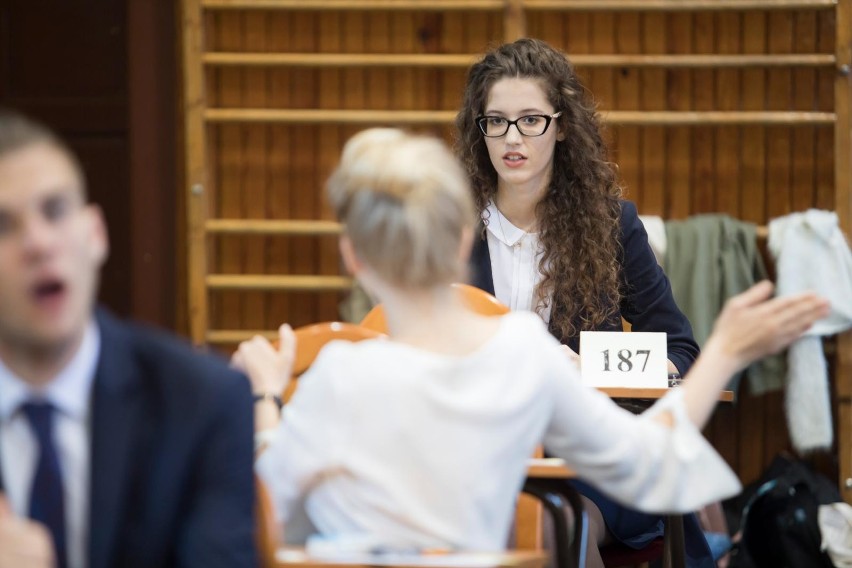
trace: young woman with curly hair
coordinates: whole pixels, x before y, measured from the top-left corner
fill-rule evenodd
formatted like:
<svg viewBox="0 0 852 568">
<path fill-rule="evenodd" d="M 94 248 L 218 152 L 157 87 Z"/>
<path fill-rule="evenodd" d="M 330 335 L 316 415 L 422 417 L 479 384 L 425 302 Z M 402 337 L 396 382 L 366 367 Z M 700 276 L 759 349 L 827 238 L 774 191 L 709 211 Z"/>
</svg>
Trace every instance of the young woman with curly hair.
<svg viewBox="0 0 852 568">
<path fill-rule="evenodd" d="M 685 374 L 699 353 L 690 325 L 673 300 L 669 281 L 656 263 L 634 203 L 623 200 L 616 165 L 609 161 L 595 105 L 567 58 L 542 40 L 524 39 L 493 49 L 470 69 L 461 109 L 456 121 L 458 131 L 457 150 L 467 170 L 482 223 L 471 259 L 472 283 L 490 292 L 513 309 L 536 311 L 573 359 L 579 351 L 579 333 L 583 330 L 621 331 L 623 317 L 635 330 L 667 332 L 669 372 Z M 614 539 L 639 549 L 662 533 L 662 519 L 627 511 L 581 482 L 580 490 L 596 504 L 589 504 L 595 540 L 599 545 Z M 706 544 L 696 523 L 686 546 L 693 566 L 713 565 Z M 600 558 L 596 548 L 589 553 L 590 559 Z"/>
</svg>

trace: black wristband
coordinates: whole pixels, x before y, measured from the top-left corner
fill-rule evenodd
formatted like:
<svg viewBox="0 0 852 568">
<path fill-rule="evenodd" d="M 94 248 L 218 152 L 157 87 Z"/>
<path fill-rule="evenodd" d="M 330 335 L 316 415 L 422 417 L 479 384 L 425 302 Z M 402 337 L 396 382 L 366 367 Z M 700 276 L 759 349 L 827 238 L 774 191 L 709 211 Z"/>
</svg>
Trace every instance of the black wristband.
<svg viewBox="0 0 852 568">
<path fill-rule="evenodd" d="M 274 402 L 279 410 L 283 407 L 283 402 L 280 396 L 270 392 L 265 392 L 267 393 L 255 394 L 253 395 L 253 399 L 255 403 L 262 401 L 270 400 Z"/>
</svg>

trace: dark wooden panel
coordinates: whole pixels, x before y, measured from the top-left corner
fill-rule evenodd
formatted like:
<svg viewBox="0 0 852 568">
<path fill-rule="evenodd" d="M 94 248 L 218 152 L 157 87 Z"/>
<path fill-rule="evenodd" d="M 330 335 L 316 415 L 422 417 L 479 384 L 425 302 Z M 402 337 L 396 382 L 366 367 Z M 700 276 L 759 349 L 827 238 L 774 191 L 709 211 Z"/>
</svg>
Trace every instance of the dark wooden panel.
<svg viewBox="0 0 852 568">
<path fill-rule="evenodd" d="M 102 206 L 110 228 L 111 254 L 103 272 L 100 296 L 103 302 L 120 314 L 129 315 L 131 304 L 131 257 L 128 156 L 126 14 L 124 2 L 112 2 L 105 0 L 36 1 L 3 0 L 0 7 L 0 103 L 21 110 L 58 131 L 79 156 L 87 175 L 91 199 Z"/>
</svg>

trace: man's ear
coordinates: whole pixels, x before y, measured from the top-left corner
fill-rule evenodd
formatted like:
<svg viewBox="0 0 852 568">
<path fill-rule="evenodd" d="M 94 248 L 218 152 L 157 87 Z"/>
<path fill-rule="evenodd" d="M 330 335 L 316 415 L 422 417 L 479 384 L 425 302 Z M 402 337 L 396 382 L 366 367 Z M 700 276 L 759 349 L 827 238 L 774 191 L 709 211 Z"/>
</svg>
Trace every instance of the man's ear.
<svg viewBox="0 0 852 568">
<path fill-rule="evenodd" d="M 353 276 L 357 276 L 359 272 L 363 269 L 363 265 L 357 256 L 352 245 L 352 243 L 348 236 L 344 234 L 339 239 L 339 249 L 345 266 L 348 272 Z"/>
<path fill-rule="evenodd" d="M 93 204 L 89 204 L 85 206 L 89 220 L 89 242 L 91 255 L 93 260 L 98 267 L 102 266 L 108 257 L 109 251 L 109 242 L 107 226 L 102 209 L 97 205 Z"/>
</svg>

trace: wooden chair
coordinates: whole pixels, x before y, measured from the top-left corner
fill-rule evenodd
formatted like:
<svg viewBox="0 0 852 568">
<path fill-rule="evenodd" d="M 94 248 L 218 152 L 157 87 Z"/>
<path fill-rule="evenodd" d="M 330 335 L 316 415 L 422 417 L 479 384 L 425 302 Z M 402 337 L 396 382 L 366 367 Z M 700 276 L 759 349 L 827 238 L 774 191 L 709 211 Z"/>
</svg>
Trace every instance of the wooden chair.
<svg viewBox="0 0 852 568">
<path fill-rule="evenodd" d="M 255 539 L 260 561 L 260 568 L 275 568 L 276 564 L 275 556 L 279 543 L 279 528 L 275 518 L 272 502 L 266 486 L 256 475 L 255 478 L 256 500 L 255 516 L 256 520 L 256 528 Z"/>
<path fill-rule="evenodd" d="M 482 315 L 504 315 L 510 311 L 508 307 L 501 303 L 491 294 L 468 284 L 455 283 L 451 285 L 470 309 Z M 358 325 L 387 334 L 387 324 L 382 304 L 377 304 L 364 317 Z"/>
<path fill-rule="evenodd" d="M 286 403 L 291 397 L 297 386 L 297 378 L 306 371 L 314 361 L 322 348 L 330 341 L 337 340 L 358 341 L 386 337 L 386 333 L 354 324 L 342 322 L 322 322 L 301 327 L 294 330 L 297 346 L 291 380 L 281 398 Z"/>
</svg>

